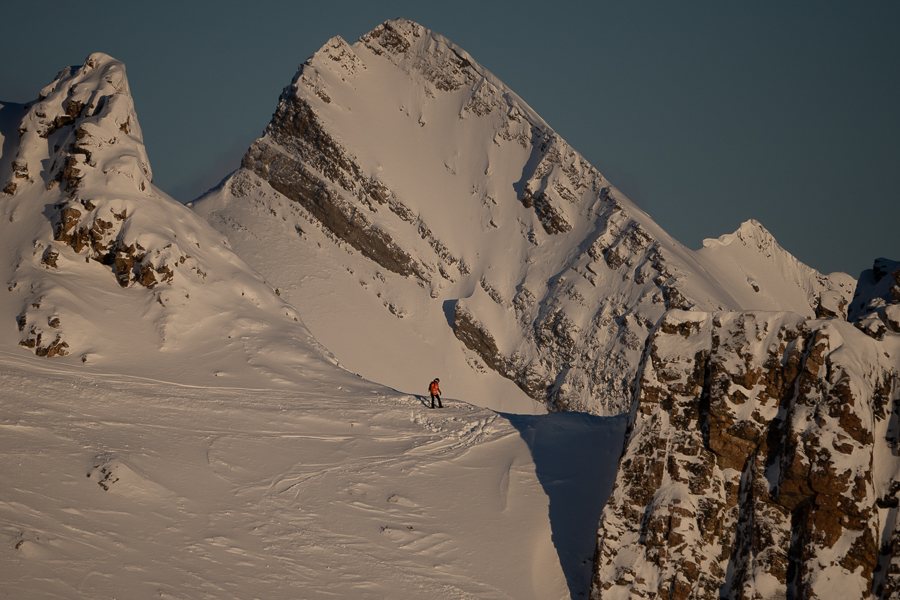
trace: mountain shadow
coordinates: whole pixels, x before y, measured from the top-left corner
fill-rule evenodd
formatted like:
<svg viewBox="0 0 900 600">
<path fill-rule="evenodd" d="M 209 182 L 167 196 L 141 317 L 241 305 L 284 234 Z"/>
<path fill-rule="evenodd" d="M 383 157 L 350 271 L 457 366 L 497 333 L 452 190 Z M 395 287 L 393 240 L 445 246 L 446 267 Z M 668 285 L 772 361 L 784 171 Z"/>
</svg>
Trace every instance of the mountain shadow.
<svg viewBox="0 0 900 600">
<path fill-rule="evenodd" d="M 549 499 L 549 515 L 553 540 L 572 599 L 587 598 L 589 594 L 592 562 L 600 516 L 606 501 L 612 491 L 627 424 L 627 415 L 612 417 L 598 417 L 583 413 L 561 412 L 542 415 L 502 414 L 518 431 L 530 450 L 535 464 L 537 477 Z"/>
</svg>

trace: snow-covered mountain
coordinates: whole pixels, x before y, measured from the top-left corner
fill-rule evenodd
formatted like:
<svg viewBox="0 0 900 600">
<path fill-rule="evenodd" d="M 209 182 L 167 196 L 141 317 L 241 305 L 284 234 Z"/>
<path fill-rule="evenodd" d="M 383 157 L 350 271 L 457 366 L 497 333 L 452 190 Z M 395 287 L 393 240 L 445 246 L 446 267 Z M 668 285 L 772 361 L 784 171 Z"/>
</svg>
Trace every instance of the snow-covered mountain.
<svg viewBox="0 0 900 600">
<path fill-rule="evenodd" d="M 0 298 L 0 340 L 4 347 L 25 346 L 39 356 L 168 381 L 255 387 L 296 386 L 298 372 L 333 368 L 334 359 L 310 336 L 297 310 L 278 296 L 276 290 L 229 249 L 228 241 L 194 213 L 155 187 L 123 64 L 100 53 L 90 55 L 82 66 L 64 69 L 34 102 L 22 106 L 3 104 L 0 212 L 0 272 L 5 288 Z"/>
<path fill-rule="evenodd" d="M 629 423 L 612 495 L 604 503 L 593 564 L 592 598 L 893 598 L 900 588 L 897 508 L 900 480 L 897 446 L 900 269 L 883 258 L 857 282 L 845 274 L 822 275 L 795 260 L 754 220 L 692 252 L 676 242 L 592 168 L 517 97 L 458 47 L 413 23 L 401 20 L 383 24 L 351 47 L 337 37 L 304 64 L 282 96 L 271 124 L 245 155 L 240 169 L 197 203 L 195 208 L 231 239 L 249 261 L 304 305 L 317 301 L 322 311 L 312 327 L 340 357 L 353 356 L 376 379 L 408 383 L 410 375 L 390 367 L 410 344 L 420 362 L 437 371 L 451 364 L 494 370 L 552 408 L 612 413 L 629 406 Z M 378 305 L 397 318 L 386 325 L 376 318 Z M 472 380 L 458 369 L 451 380 Z"/>
<path fill-rule="evenodd" d="M 0 297 L 0 561 L 0 588 L 15 596 L 71 597 L 324 597 L 632 598 L 894 598 L 900 591 L 900 362 L 900 263 L 881 258 L 856 281 L 842 273 L 825 277 L 796 261 L 754 220 L 696 251 L 685 249 L 615 189 L 511 91 L 451 42 L 407 20 L 381 25 L 352 46 L 335 37 L 299 70 L 263 136 L 252 145 L 238 170 L 189 210 L 155 187 L 123 65 L 102 53 L 60 73 L 33 103 L 0 105 L 0 266 L 7 290 Z M 452 400 L 444 411 L 426 410 L 422 383 L 442 375 L 450 395 L 511 412 L 549 408 L 606 413 L 628 409 L 628 420 L 576 414 L 506 415 Z M 328 347 L 352 370 L 341 369 Z"/>
<path fill-rule="evenodd" d="M 844 273 L 825 277 L 784 251 L 760 224 L 751 221 L 695 252 L 683 247 L 615 188 L 511 90 L 454 43 L 408 20 L 386 21 L 351 46 L 337 36 L 300 67 L 291 85 L 284 90 L 269 126 L 244 156 L 241 168 L 193 205 L 194 209 L 230 240 L 236 251 L 296 305 L 311 309 L 303 315 L 315 336 L 347 366 L 369 378 L 402 389 L 417 389 L 436 375 L 445 377 L 456 393 L 487 406 L 528 406 L 526 395 L 552 408 L 614 414 L 627 410 L 645 342 L 668 309 L 792 311 L 805 316 L 848 304 L 856 282 Z M 497 381 L 497 374 L 517 384 L 519 393 Z"/>
<path fill-rule="evenodd" d="M 397 392 L 340 368 L 304 327 L 297 309 L 231 251 L 226 240 L 199 217 L 155 187 L 122 63 L 95 53 L 80 66 L 64 69 L 34 103 L 0 105 L 0 265 L 5 288 L 0 299 L 0 591 L 9 598 L 399 598 L 563 598 L 587 592 L 599 504 L 581 500 L 609 495 L 625 419 L 573 414 L 505 415 L 447 398 L 444 411 L 428 411 L 422 396 Z"/>
</svg>

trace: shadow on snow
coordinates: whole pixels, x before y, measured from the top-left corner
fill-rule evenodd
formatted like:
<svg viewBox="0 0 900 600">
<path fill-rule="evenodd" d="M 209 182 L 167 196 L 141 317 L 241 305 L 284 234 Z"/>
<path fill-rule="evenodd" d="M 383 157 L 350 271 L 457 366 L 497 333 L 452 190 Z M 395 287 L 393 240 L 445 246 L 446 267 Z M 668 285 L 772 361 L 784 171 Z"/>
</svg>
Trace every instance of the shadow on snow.
<svg viewBox="0 0 900 600">
<path fill-rule="evenodd" d="M 612 417 L 598 417 L 582 413 L 564 412 L 537 416 L 501 413 L 519 432 L 531 451 L 538 479 L 549 499 L 549 516 L 553 540 L 572 599 L 588 598 L 593 557 L 600 515 L 607 499 L 612 491 L 627 422 L 627 415 Z"/>
</svg>

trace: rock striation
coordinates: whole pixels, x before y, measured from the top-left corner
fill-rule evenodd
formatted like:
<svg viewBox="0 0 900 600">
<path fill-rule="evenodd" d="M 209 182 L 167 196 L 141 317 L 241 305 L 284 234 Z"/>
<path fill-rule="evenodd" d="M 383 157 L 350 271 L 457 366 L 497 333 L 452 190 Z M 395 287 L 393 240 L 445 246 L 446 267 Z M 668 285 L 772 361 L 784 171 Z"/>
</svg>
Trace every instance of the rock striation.
<svg viewBox="0 0 900 600">
<path fill-rule="evenodd" d="M 652 332 L 645 349 L 633 395 L 626 438 L 614 490 L 603 511 L 594 563 L 591 598 L 755 599 L 786 598 L 893 598 L 900 590 L 897 506 L 900 489 L 898 446 L 900 403 L 898 336 L 875 341 L 841 318 L 811 320 L 791 313 L 669 311 Z"/>
<path fill-rule="evenodd" d="M 284 255 L 306 256 L 306 245 L 324 243 L 307 235 L 313 227 L 349 255 L 342 264 L 309 264 L 306 273 L 329 268 L 367 281 L 359 293 L 376 295 L 392 314 L 448 314 L 456 342 L 446 352 L 464 354 L 473 369 L 494 369 L 551 410 L 578 410 L 611 415 L 628 409 L 629 390 L 650 333 L 666 310 L 791 310 L 813 317 L 818 307 L 848 302 L 856 281 L 842 274 L 825 277 L 789 256 L 760 224 L 752 221 L 695 253 L 678 243 L 624 196 L 503 83 L 454 43 L 405 18 L 383 23 L 351 45 L 337 36 L 301 66 L 280 99 L 264 135 L 252 144 L 238 170 L 194 206 L 267 276 L 289 295 L 301 287 L 305 270 L 274 267 Z M 300 234 L 267 251 L 255 249 L 261 235 L 287 221 Z M 411 320 L 396 325 L 412 329 L 409 337 L 430 337 Z M 346 295 L 341 285 L 316 288 L 316 294 Z M 434 369 L 445 368 L 446 356 L 433 356 Z"/>
</svg>

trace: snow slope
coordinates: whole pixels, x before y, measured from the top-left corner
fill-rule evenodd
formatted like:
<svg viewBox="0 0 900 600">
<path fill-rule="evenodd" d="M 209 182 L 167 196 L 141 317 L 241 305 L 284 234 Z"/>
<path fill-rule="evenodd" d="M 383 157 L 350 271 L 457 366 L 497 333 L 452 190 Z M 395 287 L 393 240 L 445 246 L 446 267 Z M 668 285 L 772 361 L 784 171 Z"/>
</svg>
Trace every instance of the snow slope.
<svg viewBox="0 0 900 600">
<path fill-rule="evenodd" d="M 302 392 L 180 385 L 104 372 L 92 366 L 40 360 L 23 352 L 0 351 L 0 565 L 0 588 L 8 598 L 240 598 L 466 598 L 529 599 L 568 598 L 587 591 L 599 505 L 594 500 L 610 493 L 625 420 L 570 414 L 536 416 L 502 415 L 461 402 L 448 402 L 445 410 L 426 410 L 423 396 L 402 395 L 335 369 L 334 374 L 305 376 Z"/>
<path fill-rule="evenodd" d="M 802 263 L 778 245 L 773 236 L 757 221 L 749 220 L 741 225 L 736 232 L 722 236 L 715 240 L 707 239 L 696 253 L 708 271 L 737 297 L 742 310 L 790 310 L 809 316 L 813 314 L 809 309 L 818 307 L 814 301 L 810 307 L 810 299 L 819 299 L 822 292 L 830 287 L 834 288 L 842 299 L 848 301 L 856 287 L 856 280 L 846 273 L 833 273 L 827 277 Z"/>
<path fill-rule="evenodd" d="M 408 20 L 386 21 L 352 45 L 335 36 L 301 67 L 281 97 L 271 124 L 247 152 L 238 171 L 194 204 L 194 209 L 228 238 L 241 255 L 298 306 L 316 306 L 304 315 L 313 334 L 353 370 L 399 389 L 416 389 L 435 376 L 443 376 L 469 397 L 490 407 L 497 396 L 496 372 L 513 381 L 529 396 L 553 408 L 612 414 L 624 411 L 645 338 L 666 309 L 789 310 L 813 317 L 821 293 L 830 290 L 848 300 L 855 282 L 848 276 L 824 277 L 787 254 L 758 223 L 748 222 L 736 233 L 695 253 L 682 246 L 625 197 L 548 126 L 523 100 L 453 42 Z"/>
</svg>

